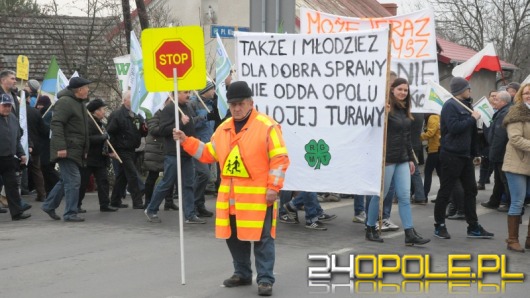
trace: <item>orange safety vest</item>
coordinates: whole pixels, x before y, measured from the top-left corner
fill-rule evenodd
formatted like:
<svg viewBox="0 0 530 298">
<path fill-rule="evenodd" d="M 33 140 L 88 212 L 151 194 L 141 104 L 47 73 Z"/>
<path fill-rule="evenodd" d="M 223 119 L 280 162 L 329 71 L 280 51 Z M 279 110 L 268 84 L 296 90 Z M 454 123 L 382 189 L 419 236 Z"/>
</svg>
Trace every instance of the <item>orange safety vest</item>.
<svg viewBox="0 0 530 298">
<path fill-rule="evenodd" d="M 218 161 L 221 169 L 225 169 L 233 161 L 226 161 L 236 145 L 239 150 L 238 161 L 240 166 L 245 168 L 248 173 L 248 177 L 232 176 L 221 170 L 221 184 L 218 191 L 216 206 L 216 238 L 227 239 L 231 236 L 230 222 L 229 215 L 235 215 L 238 239 L 245 241 L 260 241 L 267 209 L 266 196 L 267 189 L 278 191 L 282 188 L 285 174 L 289 163 L 287 152 L 279 124 L 267 115 L 260 113 L 253 109 L 245 126 L 236 134 L 233 120 L 230 118 L 222 123 L 213 134 L 209 143 L 205 144 L 193 137 L 188 137 L 182 144 L 184 150 L 201 162 L 208 163 Z M 273 213 L 271 236 L 275 239 L 277 206 L 275 202 Z"/>
</svg>

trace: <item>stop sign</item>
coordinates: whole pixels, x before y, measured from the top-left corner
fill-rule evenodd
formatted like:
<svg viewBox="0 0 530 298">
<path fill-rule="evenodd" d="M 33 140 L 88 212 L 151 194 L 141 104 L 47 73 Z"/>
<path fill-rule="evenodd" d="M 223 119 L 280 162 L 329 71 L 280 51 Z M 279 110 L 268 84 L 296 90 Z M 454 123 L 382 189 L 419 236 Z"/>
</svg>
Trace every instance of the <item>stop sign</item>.
<svg viewBox="0 0 530 298">
<path fill-rule="evenodd" d="M 192 51 L 182 40 L 169 40 L 161 43 L 161 44 L 155 52 L 155 68 L 157 71 L 168 79 L 173 78 L 173 69 L 177 68 L 177 76 L 179 79 L 185 77 L 193 67 L 192 58 Z"/>
</svg>

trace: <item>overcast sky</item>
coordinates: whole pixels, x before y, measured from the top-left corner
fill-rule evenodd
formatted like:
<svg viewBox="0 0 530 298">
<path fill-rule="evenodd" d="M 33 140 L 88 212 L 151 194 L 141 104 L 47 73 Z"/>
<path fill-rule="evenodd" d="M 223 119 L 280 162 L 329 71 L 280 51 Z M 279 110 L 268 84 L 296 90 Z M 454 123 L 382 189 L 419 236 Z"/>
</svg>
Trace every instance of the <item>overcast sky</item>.
<svg viewBox="0 0 530 298">
<path fill-rule="evenodd" d="M 55 0 L 59 4 L 59 8 L 60 14 L 69 15 L 86 15 L 77 7 L 82 7 L 86 4 L 86 0 Z M 416 3 L 420 3 L 425 6 L 427 6 L 426 1 L 414 0 L 379 0 L 380 3 L 394 3 L 398 4 L 398 14 L 402 14 L 407 13 L 413 11 Z M 37 3 L 41 5 L 47 5 L 52 4 L 53 0 L 37 0 Z M 134 8 L 135 6 L 135 2 L 130 0 L 131 7 Z M 185 1 L 187 0 L 180 0 Z"/>
</svg>

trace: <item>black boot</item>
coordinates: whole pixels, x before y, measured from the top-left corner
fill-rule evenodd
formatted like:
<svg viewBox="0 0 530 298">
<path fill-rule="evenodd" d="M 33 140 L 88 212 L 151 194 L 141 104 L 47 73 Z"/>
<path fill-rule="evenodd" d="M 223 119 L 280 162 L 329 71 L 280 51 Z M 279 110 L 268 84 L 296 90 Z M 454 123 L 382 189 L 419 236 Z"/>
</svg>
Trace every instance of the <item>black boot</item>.
<svg viewBox="0 0 530 298">
<path fill-rule="evenodd" d="M 408 246 L 412 246 L 415 244 L 422 245 L 427 243 L 430 242 L 430 239 L 425 239 L 420 236 L 415 230 L 414 228 L 408 228 L 410 229 L 405 229 L 405 244 Z"/>
<path fill-rule="evenodd" d="M 365 235 L 366 240 L 377 242 L 383 242 L 383 241 L 382 237 L 381 239 L 378 232 L 375 227 L 376 226 L 367 226 L 366 233 L 366 237 Z"/>
</svg>

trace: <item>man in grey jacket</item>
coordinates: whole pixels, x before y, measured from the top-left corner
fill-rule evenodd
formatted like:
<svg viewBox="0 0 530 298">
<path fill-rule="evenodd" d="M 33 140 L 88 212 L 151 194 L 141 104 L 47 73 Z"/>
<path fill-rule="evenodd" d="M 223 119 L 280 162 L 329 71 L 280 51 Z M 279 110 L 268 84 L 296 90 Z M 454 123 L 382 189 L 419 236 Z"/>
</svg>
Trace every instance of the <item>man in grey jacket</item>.
<svg viewBox="0 0 530 298">
<path fill-rule="evenodd" d="M 50 192 L 47 197 L 41 208 L 45 212 L 54 220 L 60 220 L 60 217 L 55 213 L 55 209 L 60 205 L 63 195 L 65 198 L 64 222 L 81 222 L 85 219 L 77 216 L 78 210 L 79 190 L 81 183 L 81 168 L 85 166 L 89 147 L 88 118 L 87 109 L 85 104 L 88 100 L 89 85 L 92 82 L 80 77 L 75 77 L 70 80 L 68 87 L 58 93 L 59 100 L 55 103 L 54 113 L 52 117 L 51 126 L 52 135 L 51 139 L 50 150 L 51 160 L 56 161 L 59 165 L 61 179 Z"/>
<path fill-rule="evenodd" d="M 6 94 L 0 94 L 0 134 L 4 140 L 0 144 L 0 175 L 4 183 L 8 205 L 11 214 L 12 220 L 21 220 L 29 218 L 31 214 L 24 214 L 21 208 L 21 198 L 17 186 L 17 180 L 16 176 L 17 162 L 26 163 L 26 157 L 20 141 L 22 133 L 18 120 L 11 110 L 14 103 L 13 99 Z M 20 158 L 20 161 L 16 157 Z"/>
</svg>

